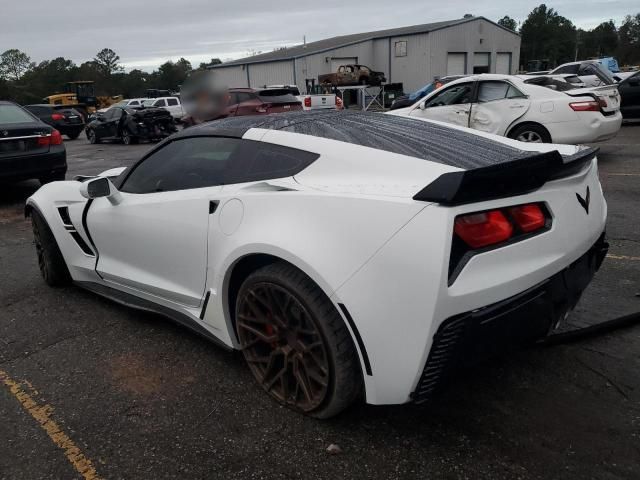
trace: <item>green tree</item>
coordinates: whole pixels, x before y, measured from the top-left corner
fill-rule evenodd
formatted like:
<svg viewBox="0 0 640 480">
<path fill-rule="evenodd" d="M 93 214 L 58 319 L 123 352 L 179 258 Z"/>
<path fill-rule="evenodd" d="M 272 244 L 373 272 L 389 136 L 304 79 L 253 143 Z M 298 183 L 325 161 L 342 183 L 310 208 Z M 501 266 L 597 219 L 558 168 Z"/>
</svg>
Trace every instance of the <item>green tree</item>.
<svg viewBox="0 0 640 480">
<path fill-rule="evenodd" d="M 622 65 L 629 64 L 635 64 L 640 63 L 640 13 L 626 16 L 622 24 L 618 30 L 619 38 L 619 44 L 617 54 L 618 59 Z"/>
<path fill-rule="evenodd" d="M 201 70 L 203 70 L 211 66 L 220 64 L 223 62 L 218 58 L 212 58 L 210 62 L 207 63 L 203 62 L 200 63 L 199 68 Z"/>
<path fill-rule="evenodd" d="M 114 73 L 120 72 L 124 70 L 119 64 L 120 58 L 114 51 L 106 47 L 96 54 L 93 61 L 102 73 L 103 75 L 108 76 Z"/>
<path fill-rule="evenodd" d="M 517 30 L 517 21 L 512 18 L 506 15 L 504 17 L 500 19 L 497 23 L 502 26 L 510 30 L 515 31 Z"/>
<path fill-rule="evenodd" d="M 0 78 L 12 81 L 18 81 L 28 70 L 34 66 L 29 56 L 25 53 L 17 49 L 8 49 L 0 55 Z"/>
<path fill-rule="evenodd" d="M 618 45 L 618 33 L 613 20 L 609 20 L 600 24 L 590 31 L 578 30 L 578 58 L 585 58 L 615 55 Z"/>
<path fill-rule="evenodd" d="M 556 65 L 573 60 L 576 52 L 577 32 L 571 21 L 561 16 L 553 9 L 543 4 L 533 9 L 521 26 L 520 33 L 522 37 L 521 50 L 521 60 L 525 66 L 528 61 L 536 59 L 548 59 L 552 65 Z"/>
<path fill-rule="evenodd" d="M 161 65 L 158 70 L 153 72 L 151 82 L 151 88 L 170 89 L 178 90 L 178 88 L 184 81 L 192 69 L 191 63 L 187 60 L 181 57 L 177 62 L 168 61 Z"/>
</svg>

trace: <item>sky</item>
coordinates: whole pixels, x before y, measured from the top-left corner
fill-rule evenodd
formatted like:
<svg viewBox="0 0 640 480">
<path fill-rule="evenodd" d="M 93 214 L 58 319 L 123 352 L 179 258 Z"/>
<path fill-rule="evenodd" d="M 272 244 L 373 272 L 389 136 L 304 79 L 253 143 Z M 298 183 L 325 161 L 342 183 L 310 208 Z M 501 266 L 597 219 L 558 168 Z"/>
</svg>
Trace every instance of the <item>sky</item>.
<svg viewBox="0 0 640 480">
<path fill-rule="evenodd" d="M 0 10 L 0 52 L 14 47 L 25 52 L 36 62 L 62 56 L 79 64 L 93 58 L 101 48 L 110 48 L 118 54 L 126 71 L 135 68 L 151 71 L 164 62 L 184 57 L 195 66 L 217 57 L 224 61 L 245 57 L 251 52 L 266 52 L 281 47 L 302 43 L 304 36 L 308 42 L 335 36 L 460 18 L 469 13 L 496 21 L 507 14 L 521 23 L 531 10 L 540 4 L 541 0 L 532 1 L 494 0 L 490 1 L 456 0 L 439 1 L 411 0 L 394 1 L 386 0 L 316 0 L 312 1 L 248 0 L 225 1 L 209 0 L 66 0 L 52 4 L 50 0 L 25 0 L 21 2 L 3 0 Z M 579 27 L 588 29 L 612 18 L 618 26 L 625 15 L 640 13 L 639 0 L 558 0 L 545 3 Z"/>
</svg>

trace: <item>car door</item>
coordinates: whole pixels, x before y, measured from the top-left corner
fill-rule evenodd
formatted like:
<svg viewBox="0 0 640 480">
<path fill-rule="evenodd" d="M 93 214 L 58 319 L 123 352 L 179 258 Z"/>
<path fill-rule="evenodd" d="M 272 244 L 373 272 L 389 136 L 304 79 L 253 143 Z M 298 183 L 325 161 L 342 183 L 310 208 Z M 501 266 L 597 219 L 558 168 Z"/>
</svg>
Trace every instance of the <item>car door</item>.
<svg viewBox="0 0 640 480">
<path fill-rule="evenodd" d="M 409 113 L 413 116 L 435 120 L 462 126 L 468 127 L 469 123 L 469 116 L 471 109 L 471 104 L 475 82 L 471 81 L 452 85 L 434 93 Z"/>
<path fill-rule="evenodd" d="M 618 87 L 621 97 L 621 113 L 625 119 L 640 119 L 640 73 L 637 73 L 620 83 Z"/>
<path fill-rule="evenodd" d="M 118 186 L 122 197 L 120 204 L 112 205 L 107 198 L 94 199 L 87 212 L 87 228 L 98 252 L 96 271 L 104 280 L 125 291 L 141 292 L 189 307 L 198 307 L 202 299 L 207 275 L 207 245 L 211 202 L 217 200 L 228 164 L 237 146 L 237 139 L 209 137 L 196 137 L 175 140 L 154 151 L 137 164 Z"/>
<path fill-rule="evenodd" d="M 98 117 L 98 122 L 96 122 L 95 127 L 96 135 L 100 138 L 109 138 L 115 136 L 115 127 L 120 117 L 121 113 L 119 107 L 113 107 L 108 110 L 101 116 Z"/>
<path fill-rule="evenodd" d="M 474 129 L 493 134 L 504 135 L 510 125 L 525 114 L 529 108 L 531 103 L 527 96 L 507 81 L 479 81 L 476 99 L 472 105 L 471 110 L 469 126 Z"/>
<path fill-rule="evenodd" d="M 182 109 L 179 102 L 177 98 L 168 98 L 167 100 L 166 98 L 167 104 L 167 108 L 173 117 L 180 117 L 182 113 Z"/>
</svg>

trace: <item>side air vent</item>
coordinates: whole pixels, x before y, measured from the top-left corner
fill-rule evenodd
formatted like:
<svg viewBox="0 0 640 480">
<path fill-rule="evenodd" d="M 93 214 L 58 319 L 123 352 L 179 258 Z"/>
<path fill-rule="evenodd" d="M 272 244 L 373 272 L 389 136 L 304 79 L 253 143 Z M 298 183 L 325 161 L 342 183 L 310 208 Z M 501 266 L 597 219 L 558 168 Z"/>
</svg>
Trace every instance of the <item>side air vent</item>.
<svg viewBox="0 0 640 480">
<path fill-rule="evenodd" d="M 71 231 L 70 233 L 72 237 L 78 245 L 85 255 L 94 256 L 93 252 L 84 240 L 77 231 Z"/>
<path fill-rule="evenodd" d="M 68 208 L 67 206 L 57 208 L 60 217 L 67 231 L 85 255 L 91 256 L 95 256 L 95 254 L 83 238 L 77 231 L 71 220 Z"/>
<path fill-rule="evenodd" d="M 58 212 L 62 221 L 66 228 L 67 227 L 73 227 L 73 224 L 70 218 L 68 207 L 64 206 L 66 207 L 58 207 Z"/>
</svg>

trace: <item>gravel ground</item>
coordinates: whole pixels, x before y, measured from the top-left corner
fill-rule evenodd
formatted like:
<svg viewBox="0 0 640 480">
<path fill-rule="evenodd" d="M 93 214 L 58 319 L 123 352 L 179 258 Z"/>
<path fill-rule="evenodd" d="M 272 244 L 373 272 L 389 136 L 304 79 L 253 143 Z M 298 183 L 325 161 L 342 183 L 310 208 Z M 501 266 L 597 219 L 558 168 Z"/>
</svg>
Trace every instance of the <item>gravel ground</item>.
<svg viewBox="0 0 640 480">
<path fill-rule="evenodd" d="M 471 478 L 511 479 L 522 478 L 604 479 L 640 478 L 640 327 L 633 327 L 575 344 L 533 348 L 468 369 L 440 398 L 430 404 L 387 407 L 358 406 L 335 419 L 322 422 L 303 417 L 275 405 L 254 382 L 238 353 L 229 353 L 162 318 L 121 307 L 77 288 L 50 289 L 39 276 L 29 223 L 22 216 L 24 201 L 37 187 L 37 182 L 26 182 L 12 187 L 0 186 L 0 452 L 0 479 L 53 479 L 84 478 L 276 478 Z M 617 138 L 600 146 L 600 175 L 609 205 L 610 254 L 570 320 L 573 326 L 582 326 L 640 310 L 640 126 L 624 126 Z M 69 175 L 93 173 L 134 162 L 150 145 L 91 145 L 84 138 L 67 142 Z M 330 444 L 339 445 L 341 452 L 332 456 L 325 451 Z"/>
</svg>

